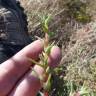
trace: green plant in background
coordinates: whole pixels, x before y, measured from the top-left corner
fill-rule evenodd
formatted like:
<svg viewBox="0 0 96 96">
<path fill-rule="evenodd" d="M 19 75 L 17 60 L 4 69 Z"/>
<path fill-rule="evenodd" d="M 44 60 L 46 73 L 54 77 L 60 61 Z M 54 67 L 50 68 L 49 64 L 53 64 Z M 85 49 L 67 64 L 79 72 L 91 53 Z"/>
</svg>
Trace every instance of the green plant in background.
<svg viewBox="0 0 96 96">
<path fill-rule="evenodd" d="M 91 21 L 91 17 L 86 11 L 87 7 L 87 3 L 85 2 L 82 1 L 84 0 L 80 1 L 82 0 L 71 0 L 65 5 L 67 5 L 69 14 L 70 17 L 73 18 L 82 23 L 86 23 Z"/>
<path fill-rule="evenodd" d="M 89 89 L 91 88 L 87 87 L 86 86 L 85 84 L 81 85 L 77 85 L 74 81 L 70 81 L 64 80 L 64 79 L 57 76 L 56 78 L 55 76 L 55 81 L 56 79 L 55 84 L 53 90 L 54 88 L 53 92 L 54 91 L 52 95 L 49 96 L 96 96 L 96 92 L 95 92 Z"/>
<path fill-rule="evenodd" d="M 90 90 L 91 89 L 85 86 L 87 85 L 83 84 L 81 87 L 81 85 L 77 86 L 73 81 L 69 81 L 71 82 L 68 82 L 67 86 L 69 91 L 69 95 L 67 96 L 95 96 L 96 94 L 96 93 Z"/>
</svg>

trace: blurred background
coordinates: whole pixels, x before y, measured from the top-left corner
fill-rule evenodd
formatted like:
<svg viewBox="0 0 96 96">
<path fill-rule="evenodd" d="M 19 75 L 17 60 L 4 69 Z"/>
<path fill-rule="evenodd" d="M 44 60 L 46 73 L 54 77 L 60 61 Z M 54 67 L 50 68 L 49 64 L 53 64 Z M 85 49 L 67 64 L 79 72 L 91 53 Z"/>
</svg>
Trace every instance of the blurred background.
<svg viewBox="0 0 96 96">
<path fill-rule="evenodd" d="M 52 15 L 52 19 L 49 26 L 50 26 L 50 31 L 54 32 L 55 34 L 51 39 L 51 40 L 56 42 L 57 45 L 61 48 L 62 52 L 62 59 L 60 67 L 60 69 L 57 74 L 56 76 L 52 76 L 55 78 L 55 83 L 53 80 L 53 85 L 51 93 L 50 91 L 50 96 L 79 96 L 79 95 L 72 95 L 71 93 L 81 92 L 80 94 L 80 96 L 96 96 L 96 0 L 20 0 L 20 2 L 24 9 L 27 16 L 28 27 L 28 31 L 33 41 L 34 39 L 35 41 L 35 36 L 43 37 L 42 29 L 41 29 L 39 20 L 38 15 L 46 14 L 50 14 Z M 87 95 L 81 94 L 82 92 L 82 91 L 88 94 Z M 82 86 L 87 86 L 83 88 Z M 73 87 L 71 86 L 72 84 L 73 86 Z M 67 84 L 66 82 L 67 80 Z"/>
</svg>

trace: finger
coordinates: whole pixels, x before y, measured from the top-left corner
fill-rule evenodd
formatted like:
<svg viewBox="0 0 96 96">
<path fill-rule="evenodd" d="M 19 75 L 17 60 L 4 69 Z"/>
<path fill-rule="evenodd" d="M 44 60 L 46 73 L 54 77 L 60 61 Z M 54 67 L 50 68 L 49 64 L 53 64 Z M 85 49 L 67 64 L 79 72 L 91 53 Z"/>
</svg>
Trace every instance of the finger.
<svg viewBox="0 0 96 96">
<path fill-rule="evenodd" d="M 14 56 L 5 62 L 0 65 L 0 96 L 6 96 L 6 94 L 8 94 L 11 89 L 12 89 L 14 85 L 22 75 L 24 75 L 25 72 L 30 68 L 31 64 L 28 60 L 27 56 L 28 57 L 29 57 L 33 59 L 37 59 L 37 58 L 39 54 L 43 49 L 43 45 L 41 41 L 38 40 L 34 42 L 23 49 Z"/>
<path fill-rule="evenodd" d="M 41 84 L 39 79 L 38 78 L 38 77 L 43 75 L 44 71 L 43 68 L 37 65 L 34 66 L 35 74 L 34 76 L 34 70 L 32 74 L 32 72 L 27 74 L 19 83 L 14 90 L 9 96 L 36 96 L 37 92 L 41 89 Z M 54 66 L 55 66 L 55 63 L 57 67 L 57 65 L 60 61 L 61 55 L 60 49 L 58 47 L 54 46 L 51 51 L 50 57 L 52 58 L 50 59 L 49 60 L 51 65 Z"/>
<path fill-rule="evenodd" d="M 62 55 L 62 54 L 58 46 L 53 46 L 51 50 L 51 52 L 49 56 L 48 62 L 49 66 L 51 66 L 53 68 L 57 66 L 58 66 L 59 62 L 61 61 Z"/>
</svg>

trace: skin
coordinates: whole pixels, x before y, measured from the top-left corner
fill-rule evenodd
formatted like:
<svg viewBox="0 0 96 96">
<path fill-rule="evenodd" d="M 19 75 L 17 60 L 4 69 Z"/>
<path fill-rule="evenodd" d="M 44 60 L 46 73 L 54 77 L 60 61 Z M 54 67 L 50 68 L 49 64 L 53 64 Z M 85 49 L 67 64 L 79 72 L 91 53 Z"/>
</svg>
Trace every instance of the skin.
<svg viewBox="0 0 96 96">
<path fill-rule="evenodd" d="M 44 73 L 44 70 L 39 66 L 31 64 L 31 63 L 28 59 L 28 57 L 33 59 L 36 60 L 37 60 L 40 53 L 42 52 L 43 48 L 43 43 L 40 41 L 38 40 L 34 42 L 27 46 L 11 58 L 0 65 L 0 96 L 36 96 L 37 93 L 41 88 L 42 87 L 40 81 L 36 75 L 36 74 L 40 76 Z M 48 61 L 50 66 L 52 67 L 56 67 L 60 61 L 61 59 L 61 54 L 60 50 L 57 46 L 53 46 L 55 47 L 52 47 L 50 55 Z M 34 73 L 34 71 L 33 73 L 31 67 L 33 67 L 33 68 L 36 72 L 35 76 Z"/>
</svg>

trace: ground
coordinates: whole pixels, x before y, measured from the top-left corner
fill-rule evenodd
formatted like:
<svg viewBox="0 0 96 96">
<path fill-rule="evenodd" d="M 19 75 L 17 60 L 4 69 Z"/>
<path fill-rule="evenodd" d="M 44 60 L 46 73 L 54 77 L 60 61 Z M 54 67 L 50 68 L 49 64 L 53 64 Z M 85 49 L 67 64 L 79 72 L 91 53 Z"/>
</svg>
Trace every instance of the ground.
<svg viewBox="0 0 96 96">
<path fill-rule="evenodd" d="M 21 5 L 23 6 L 28 17 L 28 25 L 29 33 L 32 37 L 33 40 L 35 40 L 34 36 L 36 35 L 42 37 L 43 35 L 41 30 L 39 21 L 38 17 L 38 13 L 39 15 L 46 14 L 51 14 L 52 16 L 52 20 L 50 24 L 50 30 L 53 32 L 55 32 L 55 34 L 52 38 L 52 42 L 53 41 L 55 40 L 57 44 L 62 50 L 62 56 L 61 65 L 63 69 L 61 73 L 59 76 L 63 77 L 64 80 L 75 82 L 75 84 L 82 86 L 85 83 L 86 86 L 91 87 L 89 88 L 93 91 L 96 91 L 96 11 L 95 13 L 96 7 L 95 8 L 96 2 L 96 0 L 90 1 L 92 0 L 78 0 L 80 1 L 87 2 L 86 14 L 87 14 L 82 20 L 86 20 L 89 22 L 80 22 L 81 19 L 78 21 L 77 17 L 73 18 L 75 16 L 71 17 L 70 18 L 70 14 L 68 14 L 68 8 L 69 7 L 65 6 L 68 1 L 64 0 L 65 1 L 59 0 L 36 0 L 28 0 L 30 1 L 25 0 L 21 0 Z M 53 95 L 56 96 L 67 96 L 65 95 Z M 91 20 L 89 20 L 89 18 L 87 15 L 90 15 Z M 90 95 L 91 96 L 96 96 L 96 94 L 94 95 Z M 71 15 L 73 14 L 74 16 L 74 13 L 71 13 Z M 90 96 L 88 95 L 86 95 L 86 96 Z M 77 14 L 76 16 L 78 16 Z"/>
</svg>

